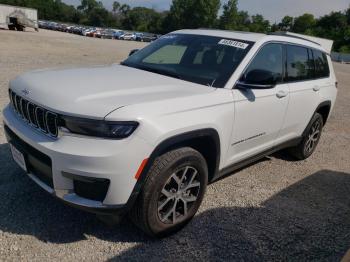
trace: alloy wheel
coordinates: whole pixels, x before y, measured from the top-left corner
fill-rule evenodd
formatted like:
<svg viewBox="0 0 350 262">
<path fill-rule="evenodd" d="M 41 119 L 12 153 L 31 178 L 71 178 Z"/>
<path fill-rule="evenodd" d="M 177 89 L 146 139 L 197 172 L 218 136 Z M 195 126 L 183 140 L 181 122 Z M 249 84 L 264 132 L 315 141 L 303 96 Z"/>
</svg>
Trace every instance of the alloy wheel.
<svg viewBox="0 0 350 262">
<path fill-rule="evenodd" d="M 159 196 L 158 201 L 158 216 L 161 221 L 166 224 L 175 224 L 185 219 L 187 216 L 192 205 L 197 201 L 200 191 L 199 173 L 195 168 L 190 166 L 186 166 L 178 170 L 172 174 L 165 184 Z"/>
<path fill-rule="evenodd" d="M 307 140 L 305 144 L 305 150 L 308 154 L 312 152 L 316 146 L 320 137 L 321 129 L 321 124 L 319 120 L 317 120 L 312 126 L 308 135 Z"/>
</svg>

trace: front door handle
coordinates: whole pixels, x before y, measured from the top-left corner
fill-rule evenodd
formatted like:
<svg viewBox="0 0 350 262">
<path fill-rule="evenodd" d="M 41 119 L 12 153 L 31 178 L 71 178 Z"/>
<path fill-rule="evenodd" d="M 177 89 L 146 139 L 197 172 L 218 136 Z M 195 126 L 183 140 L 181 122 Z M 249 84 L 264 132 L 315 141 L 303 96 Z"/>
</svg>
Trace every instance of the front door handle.
<svg viewBox="0 0 350 262">
<path fill-rule="evenodd" d="M 318 91 L 321 89 L 320 86 L 314 86 L 313 89 L 313 91 L 317 92 Z"/>
<path fill-rule="evenodd" d="M 284 90 L 281 90 L 277 92 L 276 95 L 278 98 L 282 98 L 287 96 L 288 94 L 288 92 Z"/>
</svg>

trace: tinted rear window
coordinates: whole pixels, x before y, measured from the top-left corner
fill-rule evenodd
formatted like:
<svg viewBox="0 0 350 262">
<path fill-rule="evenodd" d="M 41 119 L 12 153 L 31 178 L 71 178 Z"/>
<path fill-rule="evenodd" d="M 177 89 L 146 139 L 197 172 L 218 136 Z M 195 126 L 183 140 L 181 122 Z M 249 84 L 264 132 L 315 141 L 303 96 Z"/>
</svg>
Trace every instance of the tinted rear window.
<svg viewBox="0 0 350 262">
<path fill-rule="evenodd" d="M 315 63 L 315 77 L 318 78 L 329 77 L 330 71 L 326 54 L 318 50 L 313 50 L 313 54 Z"/>
<path fill-rule="evenodd" d="M 288 45 L 287 48 L 287 77 L 288 81 L 296 81 L 314 79 L 314 63 L 311 52 L 307 48 L 298 46 Z"/>
</svg>

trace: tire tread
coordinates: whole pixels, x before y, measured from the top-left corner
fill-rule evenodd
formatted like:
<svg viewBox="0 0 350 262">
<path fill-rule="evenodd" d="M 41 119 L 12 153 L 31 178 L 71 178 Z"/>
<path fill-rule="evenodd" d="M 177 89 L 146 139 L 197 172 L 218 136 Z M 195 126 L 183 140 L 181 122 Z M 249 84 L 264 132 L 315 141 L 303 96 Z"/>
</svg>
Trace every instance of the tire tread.
<svg viewBox="0 0 350 262">
<path fill-rule="evenodd" d="M 147 209 L 148 203 L 151 198 L 152 191 L 148 190 L 153 184 L 158 182 L 156 180 L 163 170 L 173 162 L 185 155 L 191 154 L 198 155 L 203 158 L 201 154 L 197 151 L 190 147 L 184 147 L 182 148 L 176 149 L 168 152 L 156 158 L 150 169 L 147 174 L 145 180 L 143 187 L 134 206 L 131 210 L 129 215 L 134 224 L 142 230 L 147 234 L 151 236 L 156 236 L 152 230 L 147 222 Z"/>
</svg>

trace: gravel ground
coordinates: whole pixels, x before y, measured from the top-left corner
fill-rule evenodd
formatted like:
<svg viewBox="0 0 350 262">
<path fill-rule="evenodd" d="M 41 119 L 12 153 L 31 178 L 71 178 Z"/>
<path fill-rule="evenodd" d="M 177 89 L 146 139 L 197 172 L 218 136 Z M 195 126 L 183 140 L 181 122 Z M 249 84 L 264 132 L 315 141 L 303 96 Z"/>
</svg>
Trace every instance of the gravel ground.
<svg viewBox="0 0 350 262">
<path fill-rule="evenodd" d="M 339 95 L 335 109 L 325 129 L 317 151 L 311 158 L 305 161 L 297 162 L 282 153 L 275 154 L 216 183 L 209 186 L 206 197 L 199 212 L 191 223 L 184 230 L 173 236 L 162 240 L 152 240 L 134 227 L 128 220 L 113 228 L 103 225 L 92 215 L 67 207 L 44 192 L 28 178 L 13 161 L 0 123 L 0 260 L 17 261 L 65 261 L 82 260 L 87 261 L 124 260 L 128 261 L 141 260 L 185 260 L 190 261 L 215 260 L 246 260 L 250 261 L 281 260 L 302 261 L 306 260 L 339 261 L 350 247 L 350 149 L 350 65 L 335 64 L 339 85 Z M 0 31 L 0 109 L 8 103 L 7 92 L 8 81 L 17 75 L 29 70 L 40 68 L 114 63 L 127 56 L 129 50 L 142 46 L 142 43 L 93 39 L 89 39 L 57 32 L 44 31 L 23 33 L 19 32 Z"/>
</svg>

